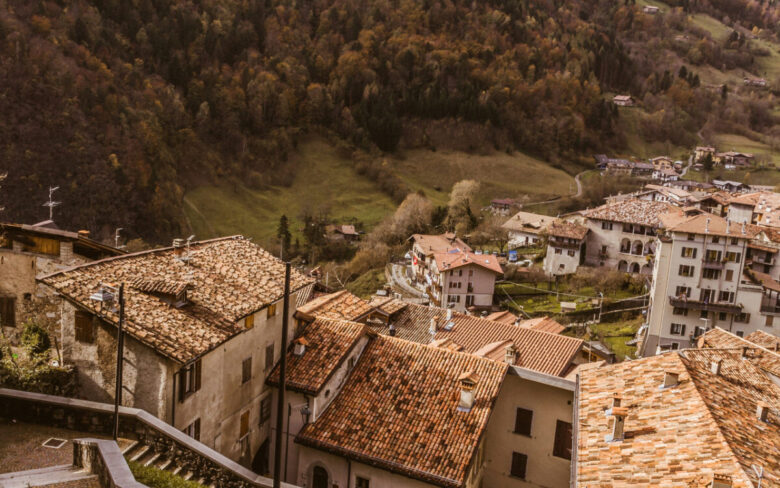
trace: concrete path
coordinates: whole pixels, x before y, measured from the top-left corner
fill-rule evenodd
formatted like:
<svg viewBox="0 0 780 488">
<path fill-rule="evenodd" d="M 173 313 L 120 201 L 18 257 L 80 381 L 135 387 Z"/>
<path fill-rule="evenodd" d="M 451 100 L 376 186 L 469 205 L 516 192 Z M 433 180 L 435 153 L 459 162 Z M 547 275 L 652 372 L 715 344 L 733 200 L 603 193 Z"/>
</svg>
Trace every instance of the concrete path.
<svg viewBox="0 0 780 488">
<path fill-rule="evenodd" d="M 43 486 L 57 483 L 61 483 L 75 481 L 92 478 L 96 478 L 97 476 L 86 471 L 81 468 L 70 465 L 58 465 L 44 468 L 0 474 L 0 487 L 5 488 L 23 488 L 35 486 Z"/>
</svg>

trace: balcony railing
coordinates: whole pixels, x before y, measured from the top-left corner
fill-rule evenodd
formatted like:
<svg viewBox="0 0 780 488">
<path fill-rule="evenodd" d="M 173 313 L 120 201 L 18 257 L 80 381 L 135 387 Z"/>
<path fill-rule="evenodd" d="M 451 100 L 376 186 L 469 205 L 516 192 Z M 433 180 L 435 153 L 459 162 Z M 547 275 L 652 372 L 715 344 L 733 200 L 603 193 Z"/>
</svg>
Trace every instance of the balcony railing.
<svg viewBox="0 0 780 488">
<path fill-rule="evenodd" d="M 761 313 L 780 314 L 780 301 L 774 300 L 764 300 L 761 304 L 760 309 Z"/>
<path fill-rule="evenodd" d="M 742 305 L 738 304 L 719 302 L 707 302 L 681 298 L 670 296 L 670 304 L 674 307 L 678 307 L 688 309 L 709 311 L 716 312 L 723 312 L 735 314 L 741 313 L 742 309 Z"/>
<path fill-rule="evenodd" d="M 721 270 L 724 268 L 724 264 L 722 261 L 718 260 L 703 260 L 702 263 L 703 268 L 708 269 L 714 269 Z"/>
</svg>

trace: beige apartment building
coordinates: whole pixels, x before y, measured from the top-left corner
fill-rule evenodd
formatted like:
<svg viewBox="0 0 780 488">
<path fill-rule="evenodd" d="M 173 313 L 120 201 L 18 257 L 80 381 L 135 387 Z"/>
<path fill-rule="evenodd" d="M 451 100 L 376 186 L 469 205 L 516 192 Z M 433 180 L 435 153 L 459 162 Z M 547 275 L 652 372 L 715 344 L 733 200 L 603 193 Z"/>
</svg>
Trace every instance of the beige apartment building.
<svg viewBox="0 0 780 488">
<path fill-rule="evenodd" d="M 493 296 L 496 278 L 503 276 L 503 271 L 496 256 L 489 254 L 477 254 L 466 251 L 451 251 L 434 254 L 425 277 L 426 283 L 426 288 L 433 303 L 438 306 L 447 307 L 460 311 L 473 310 L 490 310 L 493 305 Z"/>
<path fill-rule="evenodd" d="M 741 336 L 763 328 L 772 333 L 774 323 L 762 309 L 766 289 L 759 280 L 751 278 L 745 267 L 751 241 L 761 230 L 753 225 L 737 224 L 709 213 L 686 218 L 668 217 L 666 234 L 660 238 L 654 271 L 647 333 L 642 352 L 644 356 L 654 355 L 658 351 L 680 349 L 692 346 L 696 338 L 707 330 L 717 326 Z"/>
<path fill-rule="evenodd" d="M 453 233 L 445 233 L 440 235 L 434 235 L 414 234 L 409 239 L 412 243 L 412 248 L 410 252 L 412 261 L 411 265 L 412 277 L 413 281 L 420 285 L 428 285 L 426 277 L 429 273 L 429 269 L 432 263 L 433 256 L 438 253 L 444 253 L 452 251 L 461 251 L 470 252 L 472 249 L 464 242 Z"/>
<path fill-rule="evenodd" d="M 589 232 L 588 227 L 576 223 L 561 221 L 556 221 L 548 228 L 547 252 L 544 259 L 543 268 L 547 274 L 556 276 L 575 273 L 580 265 L 584 263 L 586 252 L 585 238 Z"/>
<path fill-rule="evenodd" d="M 14 224 L 0 224 L 0 326 L 6 336 L 15 337 L 21 330 L 21 325 L 31 319 L 53 331 L 58 330 L 60 309 L 45 288 L 40 286 L 35 279 L 37 275 L 51 273 L 67 267 L 85 263 L 96 259 L 123 254 L 124 252 L 91 239 L 88 231 L 71 232 L 61 230 L 51 221 L 43 221 L 34 225 Z"/>
<path fill-rule="evenodd" d="M 61 338 L 64 363 L 77 366 L 81 397 L 92 400 L 109 401 L 114 399 L 116 366 L 116 341 L 118 316 L 115 304 L 104 304 L 91 299 L 103 284 L 125 284 L 125 336 L 122 404 L 142 409 L 183 431 L 224 455 L 262 474 L 268 471 L 271 399 L 265 380 L 280 356 L 284 264 L 248 240 L 238 236 L 193 243 L 189 246 L 158 249 L 101 260 L 50 274 L 38 279 L 62 299 Z M 291 282 L 291 315 L 297 304 L 306 300 L 313 284 L 309 279 L 294 271 Z M 296 333 L 291 319 L 290 338 Z"/>
</svg>

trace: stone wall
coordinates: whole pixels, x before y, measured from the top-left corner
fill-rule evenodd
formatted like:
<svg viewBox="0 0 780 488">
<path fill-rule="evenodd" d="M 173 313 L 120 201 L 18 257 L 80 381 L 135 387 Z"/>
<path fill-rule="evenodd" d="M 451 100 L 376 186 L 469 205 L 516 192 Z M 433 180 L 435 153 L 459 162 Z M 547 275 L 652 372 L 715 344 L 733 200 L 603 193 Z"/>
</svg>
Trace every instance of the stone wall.
<svg viewBox="0 0 780 488">
<path fill-rule="evenodd" d="M 272 480 L 258 475 L 220 454 L 146 412 L 135 408 L 120 407 L 120 437 L 137 440 L 149 446 L 156 452 L 164 452 L 173 457 L 189 471 L 195 472 L 195 478 L 205 478 L 205 485 L 212 485 L 218 488 L 237 488 L 272 487 Z M 108 404 L 0 388 L 0 418 L 15 419 L 30 423 L 34 423 L 105 435 L 112 435 L 114 406 Z M 295 485 L 283 483 L 284 488 L 296 488 Z"/>
<path fill-rule="evenodd" d="M 147 488 L 146 486 L 136 481 L 116 442 L 112 441 L 95 439 L 77 439 L 73 441 L 74 451 L 73 464 L 84 469 L 89 472 L 97 475 L 102 488 Z"/>
</svg>

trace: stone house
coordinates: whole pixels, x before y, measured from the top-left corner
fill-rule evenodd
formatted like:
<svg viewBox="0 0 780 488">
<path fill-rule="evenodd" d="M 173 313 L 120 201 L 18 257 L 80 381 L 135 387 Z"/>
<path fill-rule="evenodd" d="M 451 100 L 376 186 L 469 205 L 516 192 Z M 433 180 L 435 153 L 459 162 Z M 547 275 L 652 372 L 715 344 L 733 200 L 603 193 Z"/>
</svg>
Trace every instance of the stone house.
<svg viewBox="0 0 780 488">
<path fill-rule="evenodd" d="M 520 212 L 516 213 L 501 226 L 508 231 L 508 247 L 511 249 L 532 246 L 540 243 L 547 228 L 555 219 L 554 217 L 526 212 Z"/>
<path fill-rule="evenodd" d="M 557 276 L 575 273 L 580 265 L 584 263 L 586 252 L 585 239 L 589 231 L 588 227 L 576 223 L 561 221 L 556 221 L 549 227 L 548 234 L 547 252 L 543 264 L 544 271 L 549 275 Z"/>
<path fill-rule="evenodd" d="M 446 233 L 438 235 L 413 234 L 409 239 L 412 243 L 412 248 L 410 252 L 412 260 L 411 266 L 412 280 L 416 283 L 423 286 L 427 284 L 426 278 L 433 259 L 434 254 L 439 253 L 453 251 L 464 251 L 468 252 L 472 250 L 469 246 L 453 233 Z"/>
<path fill-rule="evenodd" d="M 52 332 L 58 330 L 59 308 L 45 288 L 38 285 L 35 279 L 37 275 L 50 273 L 68 267 L 111 256 L 122 255 L 123 251 L 91 239 L 88 231 L 71 232 L 61 230 L 51 221 L 44 221 L 33 225 L 17 224 L 0 224 L 0 324 L 5 335 L 13 337 L 21 330 L 19 326 L 32 319 Z"/>
<path fill-rule="evenodd" d="M 260 473 L 267 473 L 270 426 L 270 389 L 265 386 L 265 379 L 280 356 L 284 270 L 284 263 L 243 237 L 235 236 L 193 243 L 187 247 L 169 247 L 100 260 L 40 277 L 39 281 L 53 290 L 62 300 L 61 337 L 64 363 L 77 366 L 82 398 L 108 402 L 114 398 L 118 315 L 115 307 L 103 306 L 90 298 L 104 283 L 125 284 L 125 339 L 122 404 L 142 409 L 192 436 L 229 458 Z M 294 271 L 291 278 L 291 316 L 297 303 L 307 300 L 313 281 Z M 290 326 L 290 340 L 294 335 L 296 327 Z"/>
</svg>

